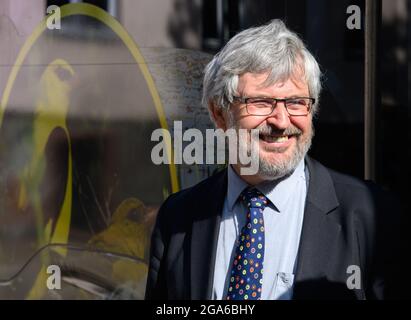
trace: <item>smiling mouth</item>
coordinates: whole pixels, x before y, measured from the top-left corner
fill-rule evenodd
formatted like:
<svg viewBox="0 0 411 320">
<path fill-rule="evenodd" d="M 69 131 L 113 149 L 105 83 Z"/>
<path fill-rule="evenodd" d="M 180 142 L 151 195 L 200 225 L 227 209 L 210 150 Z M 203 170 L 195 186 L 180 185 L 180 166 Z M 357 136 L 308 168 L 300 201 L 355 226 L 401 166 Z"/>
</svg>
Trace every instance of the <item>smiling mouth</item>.
<svg viewBox="0 0 411 320">
<path fill-rule="evenodd" d="M 269 143 L 281 143 L 286 142 L 295 135 L 266 135 L 260 134 L 259 137 L 262 140 Z"/>
</svg>

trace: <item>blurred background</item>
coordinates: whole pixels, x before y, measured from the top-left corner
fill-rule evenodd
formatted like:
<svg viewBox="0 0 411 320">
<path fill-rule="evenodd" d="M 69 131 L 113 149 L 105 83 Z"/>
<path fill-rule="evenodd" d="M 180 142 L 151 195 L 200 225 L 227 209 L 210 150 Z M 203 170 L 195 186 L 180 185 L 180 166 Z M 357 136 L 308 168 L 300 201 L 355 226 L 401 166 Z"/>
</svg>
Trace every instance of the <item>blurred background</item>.
<svg viewBox="0 0 411 320">
<path fill-rule="evenodd" d="M 174 121 L 181 120 L 184 128 L 213 129 L 206 110 L 200 105 L 202 72 L 205 65 L 233 35 L 246 28 L 279 18 L 300 35 L 319 62 L 324 75 L 319 117 L 315 121 L 315 136 L 310 155 L 333 169 L 362 178 L 371 179 L 397 195 L 409 213 L 411 207 L 406 201 L 409 195 L 410 131 L 410 2 L 405 0 L 373 0 L 373 10 L 366 11 L 366 1 L 284 0 L 100 0 L 91 1 L 1 0 L 0 8 L 0 299 L 143 299 L 146 277 L 150 235 L 158 208 L 168 195 L 203 180 L 220 168 L 216 165 L 153 165 L 150 152 L 157 142 L 151 141 L 151 133 L 158 128 L 173 130 Z M 50 290 L 47 286 L 47 265 L 61 266 L 61 290 Z M 47 8 L 52 5 L 61 6 L 61 29 L 47 29 Z M 355 4 L 361 11 L 360 29 L 347 29 L 347 7 Z M 366 21 L 376 20 L 371 38 L 365 30 Z M 367 81 L 364 74 L 371 71 L 374 81 Z M 372 45 L 372 50 L 366 48 L 366 38 Z M 404 228 L 410 225 L 406 218 Z"/>
</svg>

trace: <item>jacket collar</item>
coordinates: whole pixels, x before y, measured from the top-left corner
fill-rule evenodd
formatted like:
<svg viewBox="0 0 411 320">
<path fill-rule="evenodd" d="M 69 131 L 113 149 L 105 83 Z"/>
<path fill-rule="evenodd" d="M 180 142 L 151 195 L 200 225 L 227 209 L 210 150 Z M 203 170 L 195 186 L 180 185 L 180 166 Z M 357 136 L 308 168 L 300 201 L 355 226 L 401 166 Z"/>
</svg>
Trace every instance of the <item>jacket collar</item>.
<svg viewBox="0 0 411 320">
<path fill-rule="evenodd" d="M 335 190 L 333 181 L 331 177 L 328 169 L 315 160 L 307 156 L 306 161 L 309 177 L 309 187 L 307 193 L 307 201 L 317 208 L 325 214 L 327 214 L 340 205 L 337 198 Z"/>
<path fill-rule="evenodd" d="M 224 202 L 227 191 L 227 170 L 223 170 L 212 177 L 205 183 L 201 183 L 196 193 L 197 197 L 192 200 L 198 211 L 194 214 L 192 228 L 191 241 L 190 300 L 211 299 L 212 293 L 215 263 L 219 229 Z"/>
<path fill-rule="evenodd" d="M 310 289 L 310 284 L 314 283 L 329 276 L 329 267 L 330 257 L 337 246 L 341 231 L 338 216 L 333 214 L 339 206 L 339 204 L 332 178 L 328 169 L 313 159 L 306 157 L 306 162 L 309 175 L 309 187 L 307 193 L 307 198 L 305 207 L 303 224 L 297 261 L 297 267 L 294 286 L 294 299 L 311 297 L 309 296 L 315 293 Z"/>
</svg>

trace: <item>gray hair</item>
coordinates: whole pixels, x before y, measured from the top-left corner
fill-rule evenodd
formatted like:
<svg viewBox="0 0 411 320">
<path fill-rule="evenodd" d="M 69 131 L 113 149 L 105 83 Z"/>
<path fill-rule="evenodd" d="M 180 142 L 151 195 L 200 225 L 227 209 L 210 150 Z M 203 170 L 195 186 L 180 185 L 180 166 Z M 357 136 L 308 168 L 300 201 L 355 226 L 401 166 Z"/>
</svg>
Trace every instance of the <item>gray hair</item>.
<svg viewBox="0 0 411 320">
<path fill-rule="evenodd" d="M 202 105 L 207 108 L 210 101 L 222 108 L 227 108 L 236 94 L 239 76 L 245 73 L 270 73 L 264 84 L 268 86 L 281 81 L 285 81 L 294 76 L 297 70 L 302 72 L 308 85 L 310 95 L 317 100 L 313 107 L 313 114 L 317 113 L 321 84 L 321 73 L 318 63 L 305 46 L 303 42 L 296 34 L 289 30 L 281 20 L 276 19 L 265 25 L 247 29 L 234 36 L 212 60 L 206 67 L 203 83 Z"/>
</svg>

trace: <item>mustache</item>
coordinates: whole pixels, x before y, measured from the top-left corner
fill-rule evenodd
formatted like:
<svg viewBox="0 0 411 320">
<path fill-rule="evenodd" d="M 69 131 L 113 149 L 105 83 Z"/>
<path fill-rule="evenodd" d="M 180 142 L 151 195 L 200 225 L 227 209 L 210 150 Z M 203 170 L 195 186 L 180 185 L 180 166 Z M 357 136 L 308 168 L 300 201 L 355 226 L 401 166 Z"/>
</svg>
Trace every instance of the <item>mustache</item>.
<svg viewBox="0 0 411 320">
<path fill-rule="evenodd" d="M 302 135 L 303 131 L 294 126 L 291 126 L 287 128 L 284 130 L 279 130 L 271 126 L 266 126 L 267 125 L 257 128 L 259 132 L 259 135 L 295 135 L 297 136 Z"/>
</svg>

